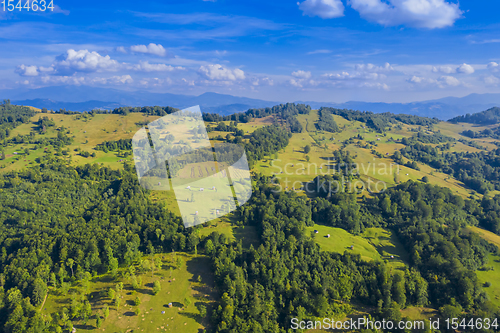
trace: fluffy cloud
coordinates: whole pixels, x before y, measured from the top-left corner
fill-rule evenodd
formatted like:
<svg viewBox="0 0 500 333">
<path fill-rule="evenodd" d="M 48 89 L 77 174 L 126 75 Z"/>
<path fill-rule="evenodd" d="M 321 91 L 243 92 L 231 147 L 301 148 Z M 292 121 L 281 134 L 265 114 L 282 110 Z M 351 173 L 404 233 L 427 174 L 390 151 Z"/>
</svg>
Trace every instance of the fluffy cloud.
<svg viewBox="0 0 500 333">
<path fill-rule="evenodd" d="M 244 80 L 245 78 L 245 74 L 243 70 L 237 69 L 232 70 L 225 67 L 219 64 L 200 66 L 198 73 L 203 77 L 209 80 L 216 81 L 229 81 Z"/>
<path fill-rule="evenodd" d="M 299 88 L 302 88 L 303 86 L 301 82 L 299 81 L 301 80 L 290 79 L 289 82 L 292 86 Z"/>
<path fill-rule="evenodd" d="M 421 77 L 417 76 L 413 76 L 406 81 L 415 85 L 424 86 L 436 86 L 440 88 L 453 87 L 459 86 L 463 83 L 456 78 L 452 76 L 442 76 L 437 79 Z"/>
<path fill-rule="evenodd" d="M 309 79 L 311 76 L 311 72 L 307 71 L 297 70 L 299 71 L 292 72 L 292 76 L 293 76 L 300 79 Z"/>
<path fill-rule="evenodd" d="M 464 64 L 457 66 L 459 67 L 454 67 L 447 65 L 439 66 L 435 66 L 432 68 L 432 72 L 437 73 L 450 74 L 457 73 L 468 74 L 472 74 L 476 71 L 475 70 L 472 66 L 465 63 Z"/>
<path fill-rule="evenodd" d="M 125 47 L 121 46 L 120 46 L 116 48 L 116 51 L 122 53 L 126 54 L 128 53 Z"/>
<path fill-rule="evenodd" d="M 500 79 L 492 75 L 488 76 L 487 75 L 484 79 L 484 82 L 488 85 L 498 85 L 496 84 L 500 83 Z"/>
<path fill-rule="evenodd" d="M 461 84 L 461 82 L 456 78 L 452 76 L 442 76 L 439 80 L 441 83 L 450 86 L 457 86 Z"/>
<path fill-rule="evenodd" d="M 15 72 L 22 76 L 37 76 L 43 74 L 49 74 L 63 76 L 70 76 L 79 72 L 89 73 L 98 72 L 112 72 L 122 70 L 129 70 L 145 72 L 170 72 L 176 70 L 183 70 L 186 68 L 178 66 L 176 67 L 165 64 L 153 64 L 146 61 L 141 61 L 137 64 L 120 63 L 112 59 L 108 55 L 103 56 L 96 52 L 91 52 L 87 50 L 82 50 L 76 51 L 70 48 L 67 52 L 57 57 L 50 67 L 46 67 L 28 66 L 23 64 L 17 67 Z"/>
<path fill-rule="evenodd" d="M 436 80 L 431 79 L 422 77 L 414 76 L 407 80 L 407 81 L 411 83 L 418 84 L 423 84 L 436 83 Z"/>
<path fill-rule="evenodd" d="M 22 65 L 18 66 L 15 71 L 18 74 L 22 76 L 38 76 L 39 72 L 38 71 L 38 67 L 36 66 L 25 66 L 23 63 Z"/>
<path fill-rule="evenodd" d="M 349 0 L 350 4 L 352 8 L 359 12 L 360 16 L 369 21 L 375 22 L 387 26 L 392 26 L 405 25 L 418 28 L 426 28 L 430 29 L 441 28 L 453 25 L 455 21 L 461 17 L 462 13 L 458 4 L 448 2 L 444 0 L 388 0 L 388 2 L 380 0 Z"/>
<path fill-rule="evenodd" d="M 185 68 L 178 66 L 179 67 L 174 67 L 169 65 L 163 64 L 151 64 L 147 61 L 140 61 L 139 64 L 134 65 L 129 67 L 129 68 L 137 71 L 150 72 L 170 72 L 176 70 L 182 70 Z"/>
<path fill-rule="evenodd" d="M 346 71 L 340 73 L 324 74 L 323 77 L 330 80 L 337 81 L 357 80 L 361 81 L 368 80 L 372 81 L 380 79 L 384 79 L 387 77 L 383 74 L 373 73 L 353 72 L 355 73 L 344 72 Z"/>
<path fill-rule="evenodd" d="M 42 73 L 47 73 L 59 75 L 70 75 L 79 72 L 97 72 L 114 71 L 118 70 L 121 66 L 117 61 L 113 60 L 108 56 L 102 56 L 96 52 L 90 52 L 87 50 L 82 50 L 76 51 L 70 48 L 67 52 L 57 57 L 50 67 L 27 66 L 23 64 L 16 68 L 15 72 L 22 76 L 37 76 Z"/>
<path fill-rule="evenodd" d="M 138 53 L 151 54 L 159 56 L 166 56 L 167 52 L 166 50 L 162 45 L 158 44 L 151 43 L 148 45 L 136 45 L 129 47 L 132 52 Z"/>
<path fill-rule="evenodd" d="M 394 70 L 392 66 L 388 63 L 385 63 L 384 66 L 377 66 L 373 64 L 370 63 L 366 64 L 358 64 L 354 66 L 357 71 L 364 72 L 374 73 L 387 72 Z"/>
<path fill-rule="evenodd" d="M 389 72 L 394 70 L 390 64 L 387 63 L 382 66 L 378 66 L 371 64 L 359 64 L 354 66 L 354 71 L 344 71 L 333 73 L 326 73 L 317 78 L 311 79 L 310 72 L 298 71 L 292 73 L 293 78 L 287 80 L 288 84 L 297 88 L 326 87 L 351 88 L 364 87 L 369 88 L 389 90 L 389 86 L 385 83 L 381 81 L 387 78 L 387 76 L 381 72 Z"/>
<path fill-rule="evenodd" d="M 456 73 L 456 69 L 449 66 L 436 66 L 431 70 L 435 73 L 440 73 L 449 74 Z"/>
<path fill-rule="evenodd" d="M 109 84 L 120 85 L 129 84 L 134 82 L 133 78 L 129 75 L 125 75 L 108 77 L 97 77 L 79 76 L 74 75 L 70 76 L 42 76 L 41 81 L 45 84 L 61 84 L 82 85 Z"/>
<path fill-rule="evenodd" d="M 76 51 L 70 48 L 66 53 L 56 58 L 56 60 L 51 66 L 56 74 L 66 75 L 78 72 L 94 72 L 115 71 L 120 68 L 120 64 L 116 61 L 111 59 L 108 55 L 102 56 L 96 52 L 91 52 L 87 50 L 82 50 Z"/>
<path fill-rule="evenodd" d="M 329 19 L 344 16 L 344 6 L 341 0 L 307 0 L 301 3 L 298 3 L 299 9 L 303 11 L 303 15 L 312 16 L 310 17 L 318 16 L 324 19 Z"/>
<path fill-rule="evenodd" d="M 490 71 L 494 73 L 499 71 L 500 67 L 499 69 L 499 64 L 495 62 L 490 62 L 487 66 L 487 67 Z"/>
<path fill-rule="evenodd" d="M 457 72 L 460 73 L 467 74 L 471 74 L 475 72 L 474 68 L 470 65 L 464 63 L 457 68 Z"/>
<path fill-rule="evenodd" d="M 274 85 L 274 80 L 268 77 L 265 77 L 261 79 L 262 82 L 267 85 L 272 86 Z"/>
</svg>

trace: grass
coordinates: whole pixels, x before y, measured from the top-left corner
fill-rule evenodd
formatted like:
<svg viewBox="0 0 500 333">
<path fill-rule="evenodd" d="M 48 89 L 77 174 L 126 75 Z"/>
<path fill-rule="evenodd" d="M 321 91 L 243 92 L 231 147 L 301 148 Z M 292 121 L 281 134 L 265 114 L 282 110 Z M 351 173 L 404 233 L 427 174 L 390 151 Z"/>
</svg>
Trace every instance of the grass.
<svg viewBox="0 0 500 333">
<path fill-rule="evenodd" d="M 327 174 L 335 172 L 328 167 L 334 151 L 342 147 L 342 142 L 352 137 L 363 136 L 363 140 L 355 139 L 355 144 L 350 144 L 345 148 L 355 157 L 361 181 L 381 182 L 379 188 L 410 180 L 418 180 L 427 175 L 433 184 L 449 188 L 455 193 L 464 197 L 470 196 L 471 190 L 466 188 L 461 182 L 428 166 L 419 163 L 420 171 L 395 165 L 391 157 L 394 151 L 401 149 L 403 145 L 389 141 L 390 138 L 397 139 L 414 135 L 419 126 L 405 125 L 398 128 L 394 127 L 384 136 L 358 121 L 349 121 L 339 116 L 333 116 L 341 131 L 337 133 L 317 131 L 315 124 L 318 119 L 318 112 L 314 109 L 307 115 L 300 115 L 296 118 L 303 125 L 304 133 L 294 133 L 288 146 L 276 154 L 256 163 L 254 171 L 268 175 L 277 174 L 284 187 L 300 189 L 304 183 L 310 181 L 319 174 Z M 88 163 L 97 163 L 114 168 L 122 168 L 124 161 L 132 159 L 122 157 L 116 152 L 93 151 L 95 146 L 104 141 L 131 138 L 139 128 L 137 122 L 151 122 L 159 117 L 133 113 L 126 116 L 111 114 L 94 115 L 94 117 L 79 115 L 45 114 L 39 113 L 32 118 L 34 122 L 45 116 L 53 119 L 57 127 L 64 125 L 74 137 L 74 142 L 67 147 L 70 151 L 68 160 L 75 165 L 82 165 Z M 14 150 L 20 151 L 20 147 L 32 149 L 33 145 L 22 144 L 6 148 L 7 159 L 0 162 L 5 171 L 18 170 L 35 163 L 33 159 L 43 155 L 43 150 L 32 151 L 26 160 L 12 154 Z M 479 126 L 468 124 L 454 124 L 442 122 L 434 126 L 434 132 L 439 131 L 443 134 L 458 139 L 469 139 L 459 134 L 465 130 L 471 129 L 479 131 L 492 126 Z M 270 116 L 237 125 L 248 135 L 258 128 L 272 124 L 274 118 Z M 174 135 L 177 141 L 184 138 L 192 123 L 180 124 Z M 12 131 L 12 136 L 19 134 L 29 134 L 34 128 L 34 124 L 23 124 Z M 179 212 L 178 205 L 174 205 L 173 195 L 153 195 L 155 200 L 166 199 L 167 205 L 175 211 Z M 459 152 L 466 151 L 474 152 L 478 149 L 456 142 L 450 150 Z M 491 149 L 496 147 L 493 139 L 477 139 L 476 142 Z M 86 158 L 79 156 L 75 149 L 96 153 L 96 158 Z M 369 141 L 377 143 L 371 149 L 365 149 L 355 145 L 359 141 L 363 146 Z M 310 162 L 306 162 L 306 155 L 303 149 L 307 144 L 312 148 L 308 154 Z M 57 134 L 54 128 L 49 128 L 45 136 L 49 137 Z M 373 153 L 372 149 L 384 157 L 380 158 Z M 220 133 L 211 132 L 210 137 Z M 219 132 L 225 136 L 227 132 Z M 481 195 L 475 194 L 479 199 Z"/>
<path fill-rule="evenodd" d="M 405 125 L 398 129 L 394 128 L 384 136 L 367 127 L 363 122 L 349 121 L 339 116 L 333 116 L 342 131 L 338 133 L 332 133 L 317 131 L 315 125 L 318 119 L 317 110 L 313 110 L 307 115 L 299 115 L 297 118 L 304 128 L 304 133 L 294 133 L 288 146 L 274 156 L 269 156 L 265 159 L 256 163 L 255 171 L 268 175 L 276 175 L 283 187 L 300 189 L 304 183 L 309 182 L 319 174 L 331 174 L 335 170 L 329 170 L 333 163 L 329 161 L 333 156 L 333 151 L 341 148 L 342 142 L 362 134 L 363 140 L 355 139 L 354 144 L 350 144 L 345 148 L 354 158 L 361 181 L 365 182 L 364 187 L 366 191 L 368 180 L 375 183 L 379 182 L 380 189 L 394 185 L 398 182 L 404 182 L 410 180 L 418 181 L 425 176 L 429 177 L 431 183 L 444 187 L 450 188 L 453 192 L 463 197 L 469 197 L 471 191 L 460 182 L 446 174 L 441 173 L 426 165 L 419 163 L 420 171 L 396 164 L 391 158 L 395 150 L 399 150 L 405 146 L 388 140 L 391 138 L 395 140 L 413 136 L 418 126 Z M 447 133 L 451 132 L 455 133 L 454 137 L 465 138 L 458 133 L 463 130 L 461 126 L 447 123 L 437 130 L 441 130 Z M 453 149 L 457 151 L 480 151 L 458 142 L 454 144 Z M 368 140 L 377 143 L 369 149 L 358 147 L 358 142 L 365 146 Z M 307 162 L 304 148 L 308 144 L 312 150 L 307 154 L 310 162 Z M 378 157 L 373 153 L 372 149 L 384 157 Z"/>
<path fill-rule="evenodd" d="M 500 236 L 494 233 L 478 227 L 473 226 L 469 226 L 468 229 L 476 233 L 484 239 L 491 243 L 492 243 L 496 245 L 500 248 Z"/>
<path fill-rule="evenodd" d="M 487 271 L 479 270 L 476 272 L 479 280 L 481 283 L 490 282 L 492 286 L 484 288 L 490 299 L 495 306 L 500 307 L 500 256 L 492 254 L 488 255 L 489 262 L 486 266 L 492 267 L 494 269 Z M 477 233 L 478 235 L 484 239 L 500 248 L 500 236 L 496 234 L 478 227 L 470 226 L 469 225 L 468 229 L 473 232 Z"/>
<path fill-rule="evenodd" d="M 256 228 L 253 226 L 236 226 L 236 217 L 232 214 L 228 214 L 203 225 L 203 227 L 200 231 L 200 236 L 207 236 L 214 232 L 218 232 L 221 234 L 223 234 L 231 240 L 242 241 L 243 248 L 249 248 L 252 244 L 255 248 L 260 244 L 260 240 Z"/>
<path fill-rule="evenodd" d="M 173 269 L 171 278 L 169 269 L 173 264 L 173 259 L 171 255 L 162 255 L 164 267 L 159 271 L 155 272 L 153 278 L 151 272 L 142 274 L 143 287 L 136 291 L 133 290 L 127 279 L 118 278 L 114 280 L 108 275 L 98 276 L 92 280 L 88 297 L 92 306 L 93 313 L 101 313 L 106 305 L 110 307 L 110 315 L 98 330 L 95 326 L 95 319 L 90 319 L 86 326 L 80 321 L 73 321 L 73 325 L 80 331 L 131 332 L 196 332 L 205 328 L 209 324 L 208 315 L 202 319 L 196 305 L 204 304 L 209 311 L 217 296 L 213 288 L 215 283 L 211 274 L 209 259 L 204 256 L 198 256 L 177 252 L 176 257 L 182 258 L 185 262 L 180 269 Z M 69 308 L 70 302 L 70 296 L 62 296 L 52 289 L 43 309 L 45 315 L 58 311 L 63 307 Z M 120 281 L 124 282 L 124 289 L 121 293 L 122 299 L 121 306 L 117 309 L 107 297 L 100 296 L 99 292 L 115 286 Z M 151 291 L 152 281 L 160 280 L 161 290 L 156 296 Z M 137 296 L 142 303 L 137 307 L 133 302 Z M 78 292 L 81 288 L 76 286 L 69 292 Z M 190 305 L 185 304 L 186 297 L 192 300 Z M 138 307 L 141 311 L 138 317 L 134 312 Z M 173 303 L 173 307 L 169 308 L 167 303 Z M 202 278 L 198 283 L 198 276 Z"/>
<path fill-rule="evenodd" d="M 343 229 L 318 224 L 312 227 L 307 227 L 306 231 L 308 235 L 317 230 L 319 234 L 314 234 L 314 239 L 324 251 L 328 251 L 340 253 L 349 252 L 360 255 L 362 259 L 368 261 L 375 260 L 386 261 L 389 266 L 398 269 L 403 269 L 409 261 L 408 254 L 398 239 L 396 235 L 389 230 L 380 228 L 369 228 L 361 235 L 357 236 L 351 234 Z M 330 234 L 330 239 L 326 236 Z"/>
<path fill-rule="evenodd" d="M 410 319 L 411 320 L 428 320 L 431 318 L 435 317 L 438 313 L 438 311 L 434 309 L 430 308 L 422 307 L 408 307 L 408 308 L 401 310 L 401 313 L 402 317 L 406 317 Z"/>
<path fill-rule="evenodd" d="M 489 262 L 486 266 L 492 267 L 493 270 L 486 271 L 478 270 L 476 273 L 479 280 L 483 285 L 488 282 L 492 284 L 488 287 L 483 286 L 491 301 L 496 307 L 500 307 L 500 256 L 491 254 L 488 255 Z"/>
</svg>

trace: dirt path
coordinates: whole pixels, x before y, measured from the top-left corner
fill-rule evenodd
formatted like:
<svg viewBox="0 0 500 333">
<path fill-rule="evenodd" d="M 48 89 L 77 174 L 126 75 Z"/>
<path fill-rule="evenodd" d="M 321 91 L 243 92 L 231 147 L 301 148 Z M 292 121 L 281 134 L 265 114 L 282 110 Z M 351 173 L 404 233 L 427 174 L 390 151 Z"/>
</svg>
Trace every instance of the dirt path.
<svg viewBox="0 0 500 333">
<path fill-rule="evenodd" d="M 47 293 L 44 299 L 40 308 L 40 310 L 42 310 L 46 301 L 46 300 L 48 296 L 48 290 Z"/>
</svg>

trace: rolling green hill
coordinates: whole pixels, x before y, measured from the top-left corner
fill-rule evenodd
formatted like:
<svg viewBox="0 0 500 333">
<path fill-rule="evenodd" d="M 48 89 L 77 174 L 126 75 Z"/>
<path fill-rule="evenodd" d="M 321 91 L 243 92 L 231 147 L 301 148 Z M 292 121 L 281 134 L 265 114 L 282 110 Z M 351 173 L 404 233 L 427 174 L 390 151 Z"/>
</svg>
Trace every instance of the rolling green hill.
<svg viewBox="0 0 500 333">
<path fill-rule="evenodd" d="M 291 114 L 283 107 L 262 112 L 252 111 L 249 121 L 237 124 L 237 130 L 228 131 L 222 126 L 208 133 L 212 141 L 239 143 L 252 150 L 252 156 L 264 156 L 251 161 L 256 183 L 261 176 L 274 177 L 291 203 L 302 202 L 302 208 L 318 205 L 318 199 L 334 200 L 315 187 L 311 191 L 307 188 L 320 176 L 340 182 L 339 192 L 356 192 L 350 205 L 358 204 L 362 208 L 355 218 L 374 220 L 356 236 L 346 231 L 347 227 L 338 221 L 335 228 L 329 221 L 294 220 L 289 223 L 306 223 L 308 227 L 287 229 L 283 234 L 301 232 L 295 239 L 313 239 L 324 254 L 359 254 L 361 259 L 353 265 L 361 267 L 388 267 L 390 279 L 394 279 L 415 266 L 420 254 L 407 246 L 411 236 L 391 225 L 398 214 L 410 214 L 413 208 L 434 216 L 433 232 L 445 233 L 446 223 L 466 223 L 463 216 L 450 210 L 447 214 L 414 197 L 409 204 L 392 192 L 384 199 L 385 190 L 408 184 L 430 184 L 445 188 L 464 199 L 482 200 L 499 193 L 493 176 L 484 180 L 490 190 L 480 193 L 461 180 L 465 177 L 427 161 L 421 152 L 428 150 L 433 157 L 454 156 L 475 162 L 479 169 L 488 162 L 485 156 L 500 146 L 500 140 L 493 138 L 471 138 L 464 134 L 465 130 L 486 131 L 495 125 L 476 127 L 470 124 L 454 123 L 385 114 L 377 115 L 336 111 L 328 118 L 327 109 Z M 48 295 L 41 307 L 52 315 L 62 315 L 75 304 L 90 306 L 96 314 L 90 322 L 80 318 L 73 321 L 79 330 L 90 331 L 98 329 L 140 331 L 144 330 L 175 331 L 203 329 L 210 326 L 209 319 L 201 314 L 203 308 L 213 309 L 213 301 L 222 298 L 214 290 L 214 275 L 208 271 L 214 264 L 207 254 L 198 254 L 196 246 L 186 246 L 186 236 L 182 240 L 171 236 L 171 246 L 185 250 L 177 253 L 186 262 L 186 266 L 176 268 L 176 261 L 162 252 L 155 254 L 164 267 L 150 274 L 140 266 L 145 259 L 153 260 L 155 250 L 144 243 L 150 257 L 136 252 L 133 266 L 121 265 L 112 277 L 107 274 L 96 274 L 87 278 L 66 278 L 49 285 Z M 11 175 L 18 173 L 24 181 L 26 177 L 37 177 L 21 171 L 43 169 L 58 160 L 84 174 L 88 164 L 96 166 L 85 181 L 87 187 L 97 178 L 99 167 L 122 171 L 133 170 L 133 156 L 130 149 L 96 149 L 100 145 L 112 146 L 119 140 L 130 140 L 141 127 L 159 117 L 139 112 L 124 114 L 65 114 L 43 113 L 38 110 L 24 110 L 31 116 L 9 128 L 9 135 L 1 143 L 0 172 Z M 194 238 L 204 242 L 218 232 L 223 237 L 222 246 L 241 243 L 241 247 L 257 259 L 271 234 L 262 230 L 270 226 L 247 222 L 263 212 L 249 211 L 245 215 L 231 214 L 197 227 Z M 476 271 L 480 283 L 492 282 L 485 289 L 493 304 L 500 307 L 498 277 L 498 255 L 489 253 L 489 265 L 494 269 Z M 266 142 L 257 136 L 278 134 L 261 130 L 280 127 L 290 132 L 288 142 L 275 151 L 270 145 L 265 152 L 249 146 L 250 142 Z M 173 191 L 145 191 L 151 204 L 158 205 L 179 216 L 179 212 Z M 401 309 L 402 314 L 416 319 L 426 314 L 436 315 L 438 310 L 419 305 Z M 124 282 L 123 305 L 112 300 L 105 293 L 119 282 Z M 499 236 L 474 226 L 467 228 L 493 244 L 500 244 Z M 148 242 L 160 242 L 161 229 L 143 231 Z M 230 128 L 235 122 L 227 117 L 207 124 L 215 129 L 220 121 Z M 97 216 L 85 215 L 86 203 L 70 214 L 82 214 L 86 219 L 98 220 Z M 471 204 L 468 211 L 476 220 L 484 218 L 481 211 Z M 160 281 L 162 297 L 151 294 L 154 281 Z M 1 185 L 11 189 L 20 182 L 14 175 L 10 179 Z M 108 319 L 98 325 L 97 318 L 103 316 L 106 305 L 111 310 Z M 375 309 L 357 304 L 356 311 L 372 313 Z M 133 276 L 142 276 L 142 287 L 133 286 Z M 23 183 L 23 196 L 33 193 L 30 185 Z M 175 278 L 183 282 L 171 283 L 170 266 Z M 414 155 L 401 155 L 405 149 L 413 149 Z M 338 316 L 348 315 L 350 310 L 338 310 Z M 297 209 L 288 209 L 286 216 L 297 214 Z M 181 176 L 188 179 L 187 169 L 180 169 Z M 194 269 L 195 260 L 206 272 Z M 168 307 L 167 298 L 175 303 L 174 309 Z M 338 212 L 332 210 L 328 216 L 338 218 Z M 112 222 L 124 225 L 125 217 Z M 184 133 L 174 133 L 178 141 Z M 283 248 L 293 248 L 293 240 Z M 215 279 L 223 273 L 217 269 Z M 446 220 L 447 216 L 453 216 L 452 222 Z M 138 272 L 129 272 L 132 266 Z M 449 195 L 441 193 L 441 199 Z M 447 204 L 456 199 L 448 199 Z M 137 214 L 135 220 L 141 221 Z"/>
</svg>

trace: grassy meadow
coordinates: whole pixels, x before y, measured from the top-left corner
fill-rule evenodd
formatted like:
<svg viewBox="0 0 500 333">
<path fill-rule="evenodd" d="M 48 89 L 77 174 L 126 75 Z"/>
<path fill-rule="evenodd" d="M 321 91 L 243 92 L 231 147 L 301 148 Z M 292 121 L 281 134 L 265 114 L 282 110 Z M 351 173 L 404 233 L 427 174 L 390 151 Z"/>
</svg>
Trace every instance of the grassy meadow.
<svg viewBox="0 0 500 333">
<path fill-rule="evenodd" d="M 395 269 L 404 269 L 409 261 L 409 256 L 397 237 L 393 232 L 387 229 L 377 228 L 367 228 L 363 234 L 359 235 L 354 235 L 343 229 L 317 224 L 312 227 L 306 227 L 306 234 L 311 236 L 320 246 L 322 250 L 340 253 L 348 252 L 360 255 L 362 259 L 369 261 L 374 260 L 385 261 L 391 267 Z M 317 230 L 317 235 L 313 232 Z M 330 235 L 329 239 L 327 235 Z"/>
<path fill-rule="evenodd" d="M 86 324 L 81 321 L 73 321 L 73 325 L 79 331 L 99 332 L 197 332 L 204 329 L 209 323 L 207 315 L 201 316 L 197 306 L 204 305 L 209 313 L 217 296 L 213 288 L 214 284 L 213 277 L 210 272 L 209 259 L 205 256 L 182 253 L 176 253 L 175 257 L 170 254 L 156 255 L 161 257 L 163 267 L 159 270 L 138 273 L 138 267 L 135 274 L 142 279 L 142 286 L 135 290 L 130 283 L 130 278 L 120 276 L 127 271 L 125 267 L 119 270 L 118 276 L 114 278 L 108 274 L 93 277 L 89 285 L 87 293 L 90 297 L 93 313 L 104 316 L 104 308 L 109 307 L 109 317 L 105 319 L 100 327 L 96 327 L 96 319 L 91 317 Z M 70 308 L 72 296 L 82 293 L 85 288 L 80 285 L 73 285 L 67 295 L 61 294 L 60 290 L 51 289 L 41 312 L 46 315 L 59 311 L 64 307 Z M 115 287 L 118 282 L 124 282 L 124 288 L 119 294 L 120 302 L 118 306 L 102 292 Z M 160 281 L 161 291 L 155 296 L 152 291 L 152 285 L 154 281 Z M 176 264 L 177 257 L 183 261 L 182 265 L 179 269 Z M 137 297 L 141 301 L 138 306 L 135 302 Z M 173 307 L 168 307 L 171 302 Z"/>
</svg>

